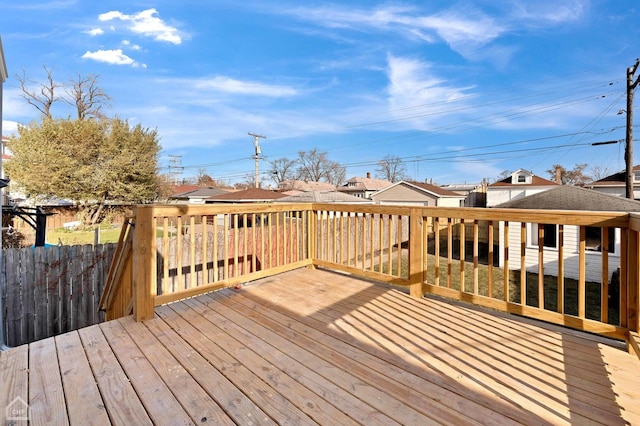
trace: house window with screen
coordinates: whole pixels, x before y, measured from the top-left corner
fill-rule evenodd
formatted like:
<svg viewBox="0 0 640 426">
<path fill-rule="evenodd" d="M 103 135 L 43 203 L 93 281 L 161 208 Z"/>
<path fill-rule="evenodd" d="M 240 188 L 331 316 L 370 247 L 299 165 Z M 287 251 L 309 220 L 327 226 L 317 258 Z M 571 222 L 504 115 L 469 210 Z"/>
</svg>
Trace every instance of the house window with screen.
<svg viewBox="0 0 640 426">
<path fill-rule="evenodd" d="M 526 183 L 526 175 L 518 175 L 517 178 L 517 182 L 520 183 Z"/>
<path fill-rule="evenodd" d="M 543 227 L 544 235 L 544 240 L 543 247 L 557 249 L 558 247 L 558 238 L 557 225 L 553 224 L 528 224 L 528 237 L 529 245 L 539 247 L 539 228 Z"/>
</svg>

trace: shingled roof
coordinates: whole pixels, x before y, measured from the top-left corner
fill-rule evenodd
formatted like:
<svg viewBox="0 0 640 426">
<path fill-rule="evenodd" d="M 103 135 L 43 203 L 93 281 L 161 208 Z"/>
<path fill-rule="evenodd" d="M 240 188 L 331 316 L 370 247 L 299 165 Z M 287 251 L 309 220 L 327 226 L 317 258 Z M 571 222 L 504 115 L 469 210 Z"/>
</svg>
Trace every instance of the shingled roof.
<svg viewBox="0 0 640 426">
<path fill-rule="evenodd" d="M 589 187 L 606 186 L 617 186 L 626 184 L 626 171 L 619 172 L 593 182 L 588 185 Z M 636 172 L 640 171 L 640 165 L 635 165 L 631 171 Z"/>
<path fill-rule="evenodd" d="M 541 186 L 558 185 L 557 183 L 540 177 L 532 174 L 532 179 L 531 183 L 512 183 L 512 177 L 510 176 L 506 178 L 489 185 L 489 187 L 510 186 L 510 187 L 533 186 Z"/>
<path fill-rule="evenodd" d="M 597 191 L 574 186 L 563 185 L 545 191 L 521 198 L 512 200 L 495 206 L 497 208 L 532 209 L 563 210 L 635 212 L 640 211 L 640 202 L 620 197 L 602 193 Z"/>
<path fill-rule="evenodd" d="M 273 191 L 259 188 L 251 188 L 246 190 L 234 192 L 230 192 L 225 194 L 210 197 L 206 201 L 213 202 L 260 202 L 269 201 L 285 197 L 286 195 Z"/>
<path fill-rule="evenodd" d="M 292 195 L 276 200 L 276 202 L 305 202 L 328 203 L 371 203 L 371 200 L 353 196 L 353 195 L 342 193 L 334 190 L 332 191 L 308 191 L 293 195 Z"/>
</svg>

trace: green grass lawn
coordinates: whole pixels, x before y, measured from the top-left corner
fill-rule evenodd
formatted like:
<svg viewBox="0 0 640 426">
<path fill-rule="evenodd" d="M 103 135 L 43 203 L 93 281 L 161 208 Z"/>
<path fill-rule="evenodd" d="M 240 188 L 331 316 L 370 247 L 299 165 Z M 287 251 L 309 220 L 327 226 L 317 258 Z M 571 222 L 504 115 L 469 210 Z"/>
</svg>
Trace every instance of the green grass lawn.
<svg viewBox="0 0 640 426">
<path fill-rule="evenodd" d="M 58 228 L 53 230 L 47 230 L 46 237 L 46 243 L 51 244 L 73 245 L 94 244 L 95 233 L 95 229 L 86 229 L 70 230 L 63 228 Z M 120 227 L 105 227 L 100 228 L 100 244 L 111 243 L 117 243 L 121 231 Z"/>
<path fill-rule="evenodd" d="M 596 282 L 586 282 L 586 318 L 600 321 L 601 311 L 601 284 Z M 571 315 L 578 315 L 578 283 L 576 279 L 564 278 L 565 295 L 564 299 L 565 313 Z M 543 276 L 544 309 L 557 311 L 558 278 L 554 276 Z M 538 274 L 527 272 L 526 277 L 526 305 L 538 307 Z M 478 264 L 478 294 L 489 297 L 489 266 L 485 264 Z M 520 304 L 520 270 L 510 270 L 509 301 Z M 493 266 L 493 298 L 503 300 L 504 282 L 504 276 L 503 269 Z M 472 262 L 466 261 L 464 267 L 464 291 L 473 292 L 474 280 L 474 270 Z M 456 290 L 460 290 L 460 261 L 452 258 L 450 287 Z M 447 287 L 448 262 L 447 258 L 440 256 L 439 261 L 440 286 Z M 426 283 L 435 284 L 435 256 L 428 253 Z M 608 323 L 613 324 L 619 324 L 619 309 L 615 303 L 610 303 Z M 408 260 L 404 255 L 401 260 L 401 276 L 408 277 Z M 393 261 L 392 274 L 396 275 L 397 262 Z M 384 274 L 389 269 L 386 263 L 382 265 Z"/>
</svg>

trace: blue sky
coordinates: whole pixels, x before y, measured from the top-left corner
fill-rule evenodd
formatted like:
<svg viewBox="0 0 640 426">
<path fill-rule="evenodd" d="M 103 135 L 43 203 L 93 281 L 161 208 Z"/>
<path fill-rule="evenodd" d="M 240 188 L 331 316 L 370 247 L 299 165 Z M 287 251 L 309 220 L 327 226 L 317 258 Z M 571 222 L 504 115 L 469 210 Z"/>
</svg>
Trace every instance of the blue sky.
<svg viewBox="0 0 640 426">
<path fill-rule="evenodd" d="M 45 81 L 44 65 L 53 69 L 53 77 L 62 83 L 80 75 L 99 74 L 99 83 L 113 99 L 109 113 L 159 131 L 162 172 L 167 172 L 171 156 L 179 156 L 183 178 L 204 170 L 212 177 L 232 183 L 254 173 L 254 147 L 249 131 L 267 136 L 260 141 L 263 157 L 259 171 L 266 172 L 272 159 L 297 157 L 297 151 L 317 148 L 347 167 L 347 177 L 375 174 L 376 162 L 389 154 L 405 159 L 409 176 L 418 180 L 432 179 L 440 184 L 494 180 L 503 171 L 524 168 L 544 177 L 555 162 L 571 169 L 577 162 L 614 172 L 624 169 L 624 143 L 592 147 L 593 142 L 625 139 L 625 117 L 616 113 L 625 106 L 626 70 L 640 55 L 640 8 L 636 0 L 518 0 L 351 2 L 233 1 L 6 1 L 0 1 L 0 31 L 10 78 L 5 84 L 3 132 L 7 134 L 37 118 L 36 110 L 20 98 L 15 75 L 25 71 L 30 80 Z M 53 113 L 65 118 L 70 112 L 61 105 Z"/>
</svg>

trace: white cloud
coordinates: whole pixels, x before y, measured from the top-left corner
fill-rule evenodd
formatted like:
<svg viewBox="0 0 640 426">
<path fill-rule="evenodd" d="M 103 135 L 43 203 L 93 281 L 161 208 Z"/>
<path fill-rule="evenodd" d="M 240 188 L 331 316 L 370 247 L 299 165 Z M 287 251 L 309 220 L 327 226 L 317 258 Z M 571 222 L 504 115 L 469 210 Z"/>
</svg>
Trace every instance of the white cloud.
<svg viewBox="0 0 640 426">
<path fill-rule="evenodd" d="M 566 0 L 562 1 L 554 0 L 540 0 L 535 2 L 528 2 L 518 1 L 513 4 L 514 11 L 513 15 L 516 19 L 530 22 L 533 26 L 538 26 L 542 24 L 550 24 L 555 25 L 580 21 L 585 16 L 589 9 L 589 0 Z"/>
<path fill-rule="evenodd" d="M 137 45 L 138 44 L 133 44 L 128 40 L 123 40 L 122 43 L 122 45 L 132 50 L 138 51 L 141 50 L 141 46 Z"/>
<path fill-rule="evenodd" d="M 437 123 L 442 124 L 444 114 L 452 109 L 451 103 L 455 102 L 455 108 L 459 109 L 463 107 L 464 100 L 469 97 L 464 91 L 470 88 L 451 86 L 432 72 L 428 63 L 419 60 L 397 57 L 389 55 L 388 60 L 388 101 L 392 114 L 404 118 L 413 125 L 423 128 Z"/>
<path fill-rule="evenodd" d="M 417 22 L 420 27 L 434 31 L 454 50 L 460 53 L 464 56 L 470 51 L 478 47 L 487 44 L 497 38 L 506 30 L 491 18 L 478 11 L 466 10 L 463 12 L 454 9 L 427 17 L 418 18 Z"/>
<path fill-rule="evenodd" d="M 203 79 L 196 82 L 195 86 L 199 88 L 204 88 L 224 92 L 238 94 L 255 95 L 271 97 L 280 97 L 295 96 L 298 92 L 293 88 L 288 86 L 276 85 L 271 85 L 255 82 L 238 80 L 223 76 L 217 76 L 210 79 Z"/>
<path fill-rule="evenodd" d="M 85 31 L 85 33 L 91 36 L 96 36 L 104 34 L 104 30 L 103 30 L 100 28 L 96 28 L 89 30 Z"/>
<path fill-rule="evenodd" d="M 159 18 L 157 9 L 151 8 L 131 15 L 125 14 L 119 11 L 112 11 L 98 15 L 98 19 L 103 22 L 115 20 L 120 20 L 129 24 L 128 29 L 135 33 L 156 39 L 154 40 L 167 42 L 178 45 L 182 43 L 182 38 L 177 28 L 169 25 Z"/>
<path fill-rule="evenodd" d="M 295 16 L 303 20 L 311 21 L 318 25 L 333 28 L 341 28 L 353 30 L 374 32 L 383 31 L 395 31 L 428 43 L 434 43 L 439 39 L 443 40 L 454 50 L 464 55 L 471 47 L 484 45 L 499 37 L 507 28 L 487 15 L 476 9 L 469 7 L 463 9 L 459 7 L 433 14 L 421 14 L 415 8 L 386 6 L 370 10 L 362 9 L 351 9 L 343 7 L 326 7 L 314 9 L 301 8 L 294 11 Z"/>
<path fill-rule="evenodd" d="M 2 123 L 2 134 L 5 136 L 17 135 L 19 123 L 14 121 L 8 120 L 3 120 Z"/>
<path fill-rule="evenodd" d="M 84 59 L 91 59 L 100 62 L 116 65 L 130 65 L 134 67 L 147 67 L 143 64 L 140 64 L 125 54 L 123 52 L 121 49 L 116 49 L 114 50 L 98 50 L 94 52 L 87 51 L 82 57 Z"/>
</svg>

